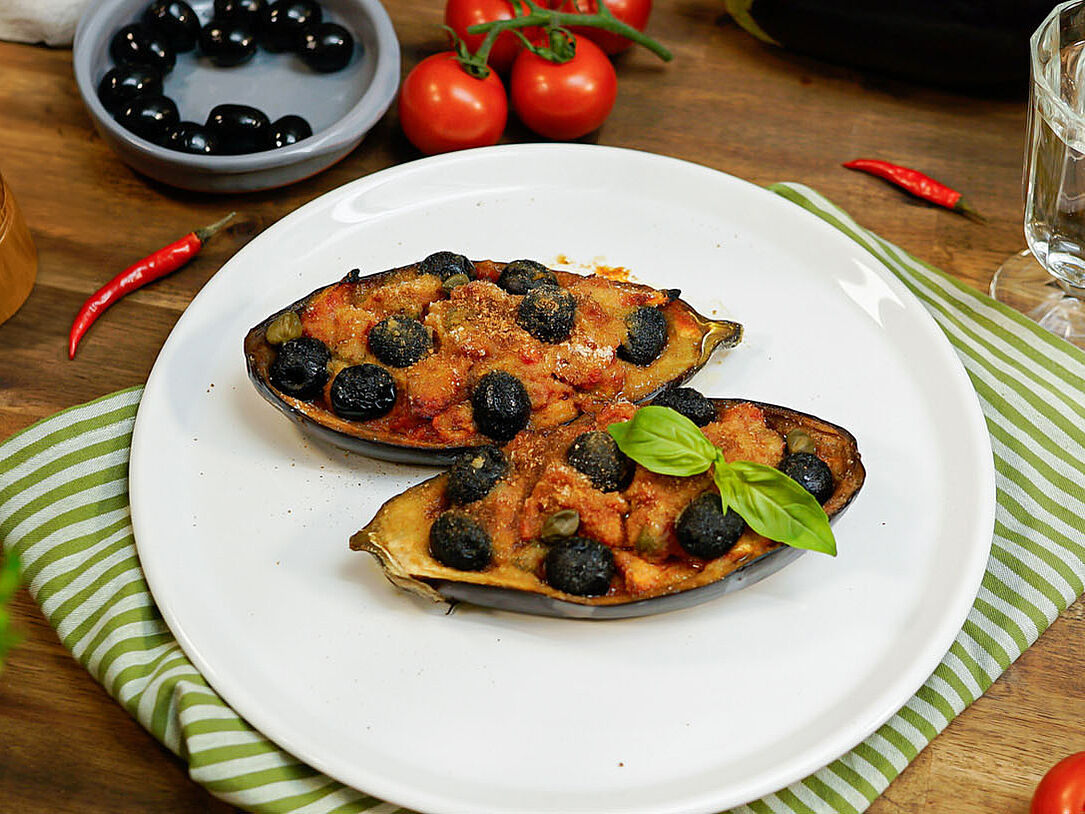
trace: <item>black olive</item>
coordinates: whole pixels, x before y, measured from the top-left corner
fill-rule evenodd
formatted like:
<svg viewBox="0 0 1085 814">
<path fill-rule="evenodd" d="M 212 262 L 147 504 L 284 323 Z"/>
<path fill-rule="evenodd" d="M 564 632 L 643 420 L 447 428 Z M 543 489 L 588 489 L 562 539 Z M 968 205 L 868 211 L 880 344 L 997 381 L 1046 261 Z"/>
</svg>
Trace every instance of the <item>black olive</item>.
<svg viewBox="0 0 1085 814">
<path fill-rule="evenodd" d="M 194 154 L 211 155 L 218 152 L 218 140 L 206 127 L 195 122 L 183 121 L 171 128 L 165 140 L 164 146 L 174 150 Z"/>
<path fill-rule="evenodd" d="M 607 432 L 596 430 L 580 434 L 567 449 L 566 458 L 569 464 L 590 479 L 594 487 L 604 492 L 611 492 L 623 489 L 629 485 L 635 470 L 631 460 L 619 449 L 617 443 Z"/>
<path fill-rule="evenodd" d="M 826 463 L 814 454 L 809 452 L 790 453 L 784 458 L 779 467 L 780 471 L 792 478 L 815 497 L 818 503 L 823 503 L 829 499 L 835 488 L 834 478 L 830 469 Z"/>
<path fill-rule="evenodd" d="M 176 58 L 175 51 L 163 35 L 141 24 L 131 24 L 120 29 L 113 37 L 110 44 L 110 54 L 116 65 L 149 65 L 155 68 L 164 76 L 174 67 Z"/>
<path fill-rule="evenodd" d="M 197 16 L 189 4 L 181 0 L 157 0 L 145 9 L 142 20 L 148 28 L 158 31 L 170 44 L 176 52 L 187 52 L 195 47 L 200 31 L 200 24 Z"/>
<path fill-rule="evenodd" d="M 697 390 L 686 387 L 673 387 L 665 390 L 654 399 L 653 404 L 670 408 L 681 414 L 700 427 L 707 425 L 717 418 L 716 409 L 712 402 Z"/>
<path fill-rule="evenodd" d="M 314 337 L 300 337 L 283 342 L 276 358 L 269 367 L 269 378 L 273 386 L 289 396 L 303 400 L 309 400 L 317 396 L 321 391 L 328 378 L 327 364 L 332 356 L 324 343 Z"/>
<path fill-rule="evenodd" d="M 215 0 L 213 5 L 214 11 L 214 17 L 221 19 L 233 19 L 241 21 L 254 30 L 259 26 L 265 4 L 263 0 Z"/>
<path fill-rule="evenodd" d="M 312 130 L 308 122 L 302 117 L 295 115 L 286 115 L 271 124 L 272 131 L 271 142 L 273 148 L 278 148 L 290 145 L 310 137 L 312 134 Z"/>
<path fill-rule="evenodd" d="M 552 271 L 542 264 L 532 260 L 515 260 L 508 263 L 502 271 L 496 284 L 509 293 L 516 295 L 524 295 L 529 290 L 537 286 L 551 286 L 555 287 L 559 285 L 556 275 Z"/>
<path fill-rule="evenodd" d="M 369 348 L 380 362 L 398 368 L 410 367 L 424 357 L 432 347 L 430 336 L 421 322 L 408 316 L 394 315 L 381 320 L 371 329 L 368 339 Z"/>
<path fill-rule="evenodd" d="M 148 65 L 122 65 L 113 68 L 105 74 L 98 87 L 97 94 L 102 104 L 111 114 L 115 114 L 128 103 L 140 96 L 154 96 L 161 95 L 163 87 L 161 74 L 157 69 Z"/>
<path fill-rule="evenodd" d="M 517 323 L 538 340 L 549 343 L 561 342 L 568 338 L 572 330 L 576 308 L 576 300 L 569 292 L 559 287 L 539 286 L 529 290 L 521 301 L 518 310 Z"/>
<path fill-rule="evenodd" d="M 446 566 L 465 571 L 478 571 L 484 569 L 490 563 L 492 556 L 492 545 L 490 537 L 486 530 L 469 516 L 451 511 L 439 515 L 430 528 L 429 541 L 429 550 L 434 559 Z"/>
<path fill-rule="evenodd" d="M 506 474 L 508 467 L 505 456 L 498 447 L 487 445 L 466 452 L 455 460 L 448 472 L 447 493 L 451 502 L 458 505 L 474 502 L 486 496 L 492 489 L 498 480 Z"/>
<path fill-rule="evenodd" d="M 723 512 L 720 494 L 708 492 L 700 495 L 692 500 L 677 518 L 675 529 L 679 544 L 690 555 L 704 559 L 713 559 L 724 555 L 734 546 L 746 528 L 746 523 L 733 509 Z"/>
<path fill-rule="evenodd" d="M 527 424 L 531 410 L 530 398 L 524 385 L 514 376 L 504 371 L 491 371 L 480 378 L 471 395 L 474 422 L 479 432 L 501 443 L 509 441 Z"/>
<path fill-rule="evenodd" d="M 448 251 L 439 251 L 428 256 L 419 263 L 419 269 L 424 274 L 432 274 L 440 276 L 443 281 L 456 274 L 463 274 L 472 280 L 476 277 L 475 267 L 469 259 L 463 255 Z"/>
<path fill-rule="evenodd" d="M 322 11 L 319 5 L 311 0 L 277 0 L 264 7 L 261 17 L 260 35 L 260 44 L 267 50 L 272 52 L 293 51 L 300 47 L 302 34 L 308 26 L 319 24 L 322 20 Z"/>
<path fill-rule="evenodd" d="M 209 114 L 206 124 L 207 129 L 219 140 L 219 153 L 231 155 L 257 152 L 270 148 L 271 124 L 267 116 L 259 110 L 251 106 L 238 104 L 221 104 L 214 107 Z"/>
<path fill-rule="evenodd" d="M 626 318 L 627 340 L 618 348 L 617 353 L 620 358 L 641 366 L 646 366 L 655 360 L 665 347 L 667 340 L 667 326 L 666 319 L 660 311 L 650 306 L 642 306 L 630 313 Z"/>
<path fill-rule="evenodd" d="M 349 31 L 336 23 L 319 23 L 304 29 L 298 54 L 313 70 L 326 73 L 338 71 L 348 64 L 353 54 L 354 40 Z"/>
<path fill-rule="evenodd" d="M 214 64 L 221 67 L 229 67 L 241 64 L 252 58 L 256 51 L 256 39 L 250 27 L 241 19 L 223 19 L 215 18 L 202 28 L 200 34 L 200 49 L 203 54 L 211 59 Z"/>
<path fill-rule="evenodd" d="M 159 95 L 155 96 L 140 96 L 125 105 L 116 115 L 116 119 L 122 127 L 149 141 L 159 144 L 163 143 L 169 131 L 179 120 L 179 114 L 175 103 L 169 97 Z"/>
<path fill-rule="evenodd" d="M 581 537 L 572 537 L 550 548 L 544 560 L 546 583 L 557 590 L 578 596 L 600 596 L 606 594 L 615 571 L 614 555 L 608 547 L 596 541 Z"/>
<path fill-rule="evenodd" d="M 395 404 L 397 395 L 394 380 L 388 371 L 374 364 L 363 364 L 345 368 L 338 373 L 332 383 L 330 390 L 330 400 L 333 411 L 339 416 L 351 420 L 370 420 L 387 414 Z"/>
</svg>

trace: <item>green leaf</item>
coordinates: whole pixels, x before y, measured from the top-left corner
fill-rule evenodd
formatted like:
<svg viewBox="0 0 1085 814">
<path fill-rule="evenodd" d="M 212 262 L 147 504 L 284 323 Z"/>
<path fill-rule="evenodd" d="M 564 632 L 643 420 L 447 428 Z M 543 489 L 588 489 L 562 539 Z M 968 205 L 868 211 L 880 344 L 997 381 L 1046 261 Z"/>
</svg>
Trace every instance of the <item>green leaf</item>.
<svg viewBox="0 0 1085 814">
<path fill-rule="evenodd" d="M 607 429 L 625 455 L 656 473 L 677 476 L 690 476 L 705 472 L 716 459 L 717 450 L 692 421 L 670 408 L 659 406 L 649 406 L 639 409 L 631 420 L 609 425 Z"/>
<path fill-rule="evenodd" d="M 17 557 L 13 555 L 7 555 L 0 565 L 0 670 L 2 670 L 4 658 L 7 652 L 19 643 L 23 637 L 16 632 L 9 629 L 9 615 L 6 608 L 6 603 L 12 598 L 19 584 L 19 565 Z"/>
<path fill-rule="evenodd" d="M 727 464 L 720 455 L 714 469 L 714 479 L 720 491 L 725 510 L 730 505 L 753 530 L 771 540 L 795 547 L 836 555 L 836 543 L 825 512 L 812 495 L 790 477 L 771 467 L 747 461 L 737 461 Z"/>
</svg>

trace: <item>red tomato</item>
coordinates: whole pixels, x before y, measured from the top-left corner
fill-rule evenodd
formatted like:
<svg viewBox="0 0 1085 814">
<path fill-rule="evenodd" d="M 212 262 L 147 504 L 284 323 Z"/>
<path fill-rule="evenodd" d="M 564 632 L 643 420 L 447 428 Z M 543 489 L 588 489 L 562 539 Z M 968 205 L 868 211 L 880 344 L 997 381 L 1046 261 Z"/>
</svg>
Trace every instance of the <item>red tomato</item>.
<svg viewBox="0 0 1085 814">
<path fill-rule="evenodd" d="M 398 108 L 401 126 L 409 140 L 423 153 L 432 154 L 495 144 L 502 134 L 507 120 L 508 104 L 503 85 L 494 71 L 483 79 L 474 78 L 462 68 L 453 52 L 441 52 L 425 59 L 410 72 L 404 81 L 400 92 Z"/>
<path fill-rule="evenodd" d="M 642 32 L 646 28 L 652 8 L 652 0 L 605 0 L 604 5 L 617 19 Z M 633 44 L 630 40 L 617 34 L 597 28 L 573 26 L 571 30 L 575 33 L 591 39 L 608 55 L 616 54 L 629 48 Z M 554 6 L 559 10 L 573 13 L 594 14 L 598 12 L 597 0 L 567 0 L 563 0 Z"/>
<path fill-rule="evenodd" d="M 579 38 L 576 43 L 576 53 L 572 60 L 558 65 L 524 49 L 514 62 L 510 83 L 510 94 L 513 106 L 521 120 L 535 133 L 552 139 L 567 140 L 578 138 L 600 127 L 610 113 L 617 95 L 617 78 L 614 68 L 604 53 L 590 40 Z"/>
<path fill-rule="evenodd" d="M 453 30 L 472 54 L 476 53 L 484 38 L 485 34 L 473 35 L 467 34 L 466 29 L 473 25 L 499 20 L 511 19 L 516 16 L 514 8 L 508 0 L 448 0 L 445 10 L 445 24 Z M 490 66 L 503 73 L 507 73 L 522 46 L 521 41 L 512 31 L 506 31 L 499 35 L 494 43 L 487 60 Z M 532 35 L 526 28 L 523 33 L 530 39 Z"/>
<path fill-rule="evenodd" d="M 1085 752 L 1079 752 L 1068 757 L 1053 766 L 1042 779 L 1035 790 L 1030 809 L 1030 814 L 1082 814 L 1085 810 Z"/>
</svg>

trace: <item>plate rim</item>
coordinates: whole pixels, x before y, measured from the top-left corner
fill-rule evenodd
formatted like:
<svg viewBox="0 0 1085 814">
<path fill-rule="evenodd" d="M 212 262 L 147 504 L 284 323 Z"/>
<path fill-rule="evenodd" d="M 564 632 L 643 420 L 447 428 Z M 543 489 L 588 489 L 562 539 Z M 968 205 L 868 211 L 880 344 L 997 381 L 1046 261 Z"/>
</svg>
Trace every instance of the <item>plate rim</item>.
<svg viewBox="0 0 1085 814">
<path fill-rule="evenodd" d="M 233 255 L 193 299 L 172 330 L 157 357 L 143 391 L 153 395 L 177 335 L 184 331 L 196 304 L 213 299 L 219 283 L 242 266 L 247 249 L 270 232 L 285 231 L 336 200 L 440 165 L 478 161 L 510 154 L 559 160 L 562 154 L 588 153 L 614 156 L 615 160 L 664 162 L 731 182 L 798 217 L 868 263 L 928 330 L 967 397 L 959 405 L 978 446 L 977 501 L 983 514 L 973 526 L 977 539 L 982 535 L 988 542 L 972 547 L 966 579 L 960 580 L 952 605 L 940 616 L 943 621 L 921 655 L 892 687 L 894 692 L 882 691 L 878 712 L 871 711 L 858 725 L 845 723 L 818 749 L 793 762 L 790 770 L 778 777 L 770 774 L 739 800 L 705 794 L 699 799 L 683 798 L 680 807 L 655 808 L 651 811 L 710 812 L 748 802 L 788 786 L 826 766 L 864 741 L 909 701 L 931 675 L 957 637 L 973 605 L 989 558 L 995 521 L 996 495 L 993 452 L 979 400 L 962 362 L 926 307 L 877 257 L 859 243 L 812 212 L 756 184 L 696 162 L 628 148 L 582 144 L 511 144 L 455 152 L 396 165 L 341 185 L 287 213 Z M 168 599 L 168 580 L 152 566 L 148 568 L 138 529 L 145 526 L 138 497 L 147 433 L 142 400 L 133 427 L 130 467 L 130 501 L 133 532 L 147 584 L 167 626 L 191 661 L 228 705 L 272 741 L 307 764 L 346 785 L 392 803 L 424 811 L 479 811 L 431 790 L 419 791 L 417 787 L 373 777 L 355 767 L 365 779 L 344 779 L 344 773 L 282 732 L 272 714 L 230 685 L 225 693 L 216 682 L 225 682 L 213 664 L 207 663 Z"/>
</svg>

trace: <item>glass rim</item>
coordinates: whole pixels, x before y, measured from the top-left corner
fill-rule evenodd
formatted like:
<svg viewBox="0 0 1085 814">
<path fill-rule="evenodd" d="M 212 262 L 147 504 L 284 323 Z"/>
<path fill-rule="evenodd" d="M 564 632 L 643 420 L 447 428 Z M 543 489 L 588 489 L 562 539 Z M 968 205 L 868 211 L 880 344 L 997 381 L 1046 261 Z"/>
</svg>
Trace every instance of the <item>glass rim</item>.
<svg viewBox="0 0 1085 814">
<path fill-rule="evenodd" d="M 1052 103 L 1059 107 L 1062 114 L 1070 118 L 1085 117 L 1085 114 L 1074 112 L 1062 97 L 1058 89 L 1051 86 L 1045 73 L 1041 68 L 1039 58 L 1043 40 L 1053 24 L 1057 22 L 1066 11 L 1073 8 L 1079 8 L 1085 14 L 1085 0 L 1065 0 L 1052 8 L 1030 37 L 1029 44 L 1030 83 L 1033 92 L 1040 91 Z M 1085 30 L 1083 30 L 1083 41 L 1085 41 Z"/>
</svg>

